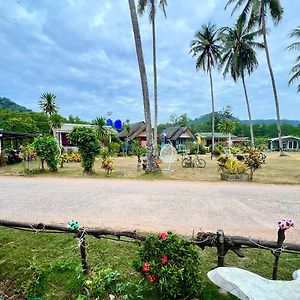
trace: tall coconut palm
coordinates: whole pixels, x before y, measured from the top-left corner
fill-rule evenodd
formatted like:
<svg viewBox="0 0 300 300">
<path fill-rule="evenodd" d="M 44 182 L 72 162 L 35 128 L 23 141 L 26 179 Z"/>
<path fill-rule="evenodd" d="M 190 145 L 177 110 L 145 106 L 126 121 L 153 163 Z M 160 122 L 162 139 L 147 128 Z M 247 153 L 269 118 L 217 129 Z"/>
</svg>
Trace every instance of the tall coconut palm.
<svg viewBox="0 0 300 300">
<path fill-rule="evenodd" d="M 232 28 L 225 27 L 222 32 L 223 47 L 222 54 L 222 58 L 220 63 L 220 67 L 223 67 L 223 73 L 224 77 L 229 73 L 235 82 L 240 78 L 242 79 L 243 89 L 245 97 L 249 121 L 251 144 L 252 148 L 254 145 L 254 139 L 250 103 L 246 86 L 245 79 L 246 74 L 250 75 L 258 66 L 258 62 L 254 48 L 262 48 L 265 46 L 263 44 L 254 41 L 255 37 L 260 34 L 260 31 L 251 32 L 247 32 L 244 24 L 238 23 Z"/>
<path fill-rule="evenodd" d="M 300 78 L 300 56 L 298 56 L 296 60 L 297 62 L 297 63 L 292 69 L 290 73 L 292 75 L 289 81 L 289 84 L 293 83 L 296 80 Z M 300 31 L 300 27 L 292 31 L 290 35 L 291 38 L 298 38 L 299 40 L 293 43 L 289 46 L 288 47 L 289 50 L 300 49 Z M 300 92 L 300 83 L 298 86 L 298 92 Z"/>
<path fill-rule="evenodd" d="M 156 0 L 139 0 L 138 3 L 138 12 L 141 16 L 145 13 L 146 9 L 146 7 L 148 7 L 149 13 L 149 19 L 152 26 L 152 44 L 153 66 L 153 76 L 154 98 L 154 142 L 153 140 L 155 154 L 157 157 L 157 140 L 158 136 L 157 133 L 158 111 L 158 104 L 157 95 L 158 97 L 157 88 L 157 79 L 156 56 L 156 27 L 155 23 L 156 13 Z M 159 0 L 159 5 L 162 9 L 165 17 L 167 16 L 166 13 L 167 0 Z"/>
<path fill-rule="evenodd" d="M 202 25 L 201 30 L 196 32 L 193 41 L 191 42 L 190 51 L 193 57 L 197 55 L 196 69 L 201 69 L 205 71 L 209 75 L 210 85 L 211 98 L 212 112 L 212 136 L 211 159 L 215 149 L 215 133 L 215 108 L 214 95 L 212 73 L 212 68 L 218 65 L 218 63 L 221 58 L 221 49 L 222 49 L 220 44 L 221 40 L 219 33 L 219 31 L 214 24 L 210 23 L 206 25 Z"/>
<path fill-rule="evenodd" d="M 42 95 L 41 93 L 40 99 L 38 103 L 42 111 L 50 117 L 53 114 L 57 113 L 59 109 L 58 105 L 56 103 L 56 99 L 57 99 L 56 95 L 55 95 L 51 93 L 43 93 Z"/>
<path fill-rule="evenodd" d="M 279 103 L 275 79 L 272 67 L 271 62 L 267 40 L 267 33 L 266 24 L 268 12 L 270 15 L 272 20 L 275 25 L 279 23 L 282 18 L 283 13 L 283 9 L 281 5 L 280 0 L 229 0 L 227 3 L 225 9 L 229 5 L 235 3 L 232 14 L 237 10 L 243 6 L 242 12 L 238 19 L 238 23 L 247 23 L 248 30 L 249 29 L 256 26 L 261 30 L 264 44 L 268 67 L 271 79 L 272 86 L 274 98 L 277 122 L 277 128 L 279 143 L 280 155 L 284 155 L 283 151 L 282 136 L 281 128 L 280 115 Z"/>
<path fill-rule="evenodd" d="M 135 1 L 133 0 L 128 0 L 129 7 L 134 37 L 136 52 L 138 63 L 143 97 L 144 113 L 146 125 L 147 145 L 147 163 L 146 172 L 157 172 L 157 166 L 154 159 L 153 136 L 151 121 L 151 116 L 149 94 L 148 85 L 145 65 L 143 53 L 140 33 L 136 10 Z"/>
</svg>

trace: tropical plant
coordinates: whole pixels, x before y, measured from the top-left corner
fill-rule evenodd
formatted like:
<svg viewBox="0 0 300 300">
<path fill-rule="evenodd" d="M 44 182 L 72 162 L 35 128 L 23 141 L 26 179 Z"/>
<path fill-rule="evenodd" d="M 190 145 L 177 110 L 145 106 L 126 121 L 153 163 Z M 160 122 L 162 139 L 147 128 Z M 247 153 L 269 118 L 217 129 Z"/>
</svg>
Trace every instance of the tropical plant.
<svg viewBox="0 0 300 300">
<path fill-rule="evenodd" d="M 96 117 L 91 123 L 95 128 L 96 134 L 101 143 L 104 143 L 108 141 L 110 136 L 110 135 L 107 129 L 106 125 L 106 121 L 104 117 Z"/>
<path fill-rule="evenodd" d="M 211 152 L 213 155 L 215 148 L 215 112 L 214 91 L 213 87 L 212 70 L 219 62 L 221 58 L 221 39 L 219 34 L 219 30 L 217 29 L 216 25 L 210 23 L 207 25 L 203 25 L 200 31 L 195 32 L 194 40 L 191 42 L 190 51 L 193 57 L 197 55 L 196 69 L 203 69 L 209 75 L 210 85 L 211 98 L 212 112 L 212 122 L 211 126 L 212 130 L 212 143 Z"/>
<path fill-rule="evenodd" d="M 133 154 L 137 156 L 138 162 L 138 169 L 140 168 L 142 160 L 141 162 L 141 156 L 146 154 L 146 150 L 144 146 L 143 148 L 138 140 L 135 140 L 132 144 L 131 150 Z"/>
<path fill-rule="evenodd" d="M 290 74 L 292 75 L 288 83 L 290 84 L 294 82 L 296 80 L 300 78 L 300 55 L 299 55 L 296 60 L 297 64 L 292 68 Z M 300 38 L 300 27 L 292 31 L 290 35 L 291 38 Z M 300 49 L 300 40 L 298 41 L 293 43 L 289 46 L 288 47 L 289 50 Z M 300 92 L 300 83 L 298 86 L 298 92 Z"/>
<path fill-rule="evenodd" d="M 103 149 L 100 153 L 100 154 L 102 161 L 101 167 L 104 169 L 108 177 L 110 175 L 113 169 L 114 162 L 110 155 L 109 151 L 105 149 Z"/>
<path fill-rule="evenodd" d="M 244 5 L 241 13 L 238 19 L 238 23 L 242 24 L 246 23 L 249 30 L 252 28 L 257 26 L 262 33 L 265 52 L 269 71 L 271 80 L 272 87 L 274 98 L 277 122 L 277 130 L 279 142 L 280 155 L 284 155 L 283 150 L 282 137 L 280 115 L 279 103 L 275 79 L 272 67 L 269 51 L 267 40 L 267 30 L 266 25 L 268 12 L 274 24 L 277 25 L 282 18 L 283 13 L 283 9 L 281 5 L 280 0 L 229 0 L 227 3 L 225 9 L 229 5 L 235 3 L 235 5 L 232 11 L 232 14 Z"/>
<path fill-rule="evenodd" d="M 56 140 L 51 136 L 42 136 L 34 139 L 32 146 L 38 157 L 40 157 L 42 164 L 42 169 L 44 172 L 44 162 L 46 162 L 51 172 L 53 172 L 57 171 L 57 167 L 59 151 Z"/>
<path fill-rule="evenodd" d="M 253 175 L 253 174 L 257 169 L 261 168 L 263 164 L 265 164 L 266 159 L 266 155 L 262 152 L 254 148 L 250 148 L 248 152 L 244 162 L 247 167 L 250 171 L 250 178 L 252 181 Z"/>
<path fill-rule="evenodd" d="M 70 142 L 78 147 L 81 158 L 81 163 L 85 173 L 89 173 L 88 174 L 92 173 L 95 160 L 96 157 L 100 152 L 101 147 L 94 130 L 90 128 L 84 127 L 74 127 L 72 131 L 68 135 Z"/>
<path fill-rule="evenodd" d="M 251 141 L 251 146 L 254 146 L 254 139 L 250 104 L 245 81 L 245 75 L 248 73 L 249 76 L 258 66 L 258 62 L 256 57 L 256 53 L 254 48 L 262 48 L 265 46 L 261 43 L 255 42 L 254 40 L 257 35 L 260 34 L 260 31 L 251 32 L 247 32 L 247 29 L 245 28 L 245 24 L 238 23 L 232 28 L 227 27 L 223 29 L 222 33 L 223 47 L 222 54 L 222 58 L 220 63 L 220 67 L 223 67 L 223 73 L 224 77 L 229 73 L 235 82 L 240 78 L 242 79 L 243 88 L 247 107 L 249 122 Z"/>
<path fill-rule="evenodd" d="M 43 112 L 49 116 L 49 117 L 53 114 L 57 113 L 59 108 L 56 102 L 57 96 L 52 93 L 44 93 L 40 95 L 39 106 Z"/>
<path fill-rule="evenodd" d="M 144 109 L 144 113 L 146 125 L 147 145 L 147 160 L 146 173 L 152 173 L 156 172 L 160 169 L 155 162 L 155 158 L 153 145 L 153 141 L 151 120 L 151 116 L 149 94 L 148 85 L 145 65 L 143 53 L 140 33 L 135 4 L 135 0 L 128 0 L 131 19 L 136 51 L 139 68 L 142 89 Z"/>
<path fill-rule="evenodd" d="M 201 289 L 200 259 L 198 249 L 188 241 L 170 232 L 149 236 L 145 242 L 139 247 L 139 260 L 135 262 L 135 267 L 152 286 L 159 291 L 160 297 L 162 299 L 190 299 L 194 296 L 199 296 Z"/>
<path fill-rule="evenodd" d="M 158 107 L 157 92 L 157 79 L 156 56 L 156 28 L 155 24 L 156 12 L 156 0 L 139 0 L 138 3 L 138 12 L 141 16 L 145 13 L 146 9 L 146 7 L 148 7 L 149 13 L 149 19 L 152 26 L 152 45 L 153 67 L 153 76 L 154 98 L 154 142 L 153 140 L 155 155 L 156 156 L 158 155 L 157 148 L 157 141 L 158 137 L 157 132 Z M 167 16 L 166 13 L 167 0 L 159 0 L 159 5 L 162 9 L 165 17 Z"/>
<path fill-rule="evenodd" d="M 237 127 L 237 123 L 231 119 L 227 118 L 225 119 L 224 119 L 218 124 L 218 128 L 220 132 L 224 134 L 228 134 L 228 142 L 229 148 L 231 145 L 231 133 L 232 135 L 235 131 Z"/>
</svg>

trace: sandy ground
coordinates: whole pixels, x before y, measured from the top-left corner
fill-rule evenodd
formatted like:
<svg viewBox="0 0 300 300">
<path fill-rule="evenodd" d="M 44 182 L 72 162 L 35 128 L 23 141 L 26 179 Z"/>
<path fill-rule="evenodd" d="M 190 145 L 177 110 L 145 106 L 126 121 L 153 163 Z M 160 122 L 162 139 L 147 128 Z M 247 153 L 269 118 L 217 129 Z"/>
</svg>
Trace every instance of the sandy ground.
<svg viewBox="0 0 300 300">
<path fill-rule="evenodd" d="M 266 185 L 251 183 L 214 183 L 200 182 L 123 180 L 108 179 L 34 178 L 12 177 L 0 177 L 0 219 L 19 221 L 54 223 L 61 223 L 65 224 L 72 219 L 78 220 L 81 226 L 92 227 L 102 227 L 118 229 L 136 229 L 140 231 L 160 231 L 171 230 L 181 234 L 189 235 L 200 230 L 216 232 L 220 227 L 226 234 L 265 239 L 276 240 L 277 234 L 277 222 L 282 219 L 292 218 L 297 225 L 286 233 L 286 242 L 295 242 L 300 243 L 300 186 L 278 185 Z"/>
</svg>

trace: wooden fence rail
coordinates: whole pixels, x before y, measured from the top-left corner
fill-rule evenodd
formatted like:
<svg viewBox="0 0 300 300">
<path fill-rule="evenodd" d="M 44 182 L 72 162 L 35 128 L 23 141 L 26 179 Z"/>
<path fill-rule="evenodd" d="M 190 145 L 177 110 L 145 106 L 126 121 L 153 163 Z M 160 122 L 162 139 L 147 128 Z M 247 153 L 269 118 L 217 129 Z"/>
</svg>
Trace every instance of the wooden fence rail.
<svg viewBox="0 0 300 300">
<path fill-rule="evenodd" d="M 285 237 L 285 231 L 279 229 L 277 242 L 259 240 L 238 236 L 226 236 L 223 230 L 219 229 L 217 233 L 205 232 L 199 232 L 196 237 L 191 239 L 191 243 L 195 244 L 202 249 L 206 247 L 217 247 L 218 266 L 224 266 L 225 255 L 231 250 L 240 257 L 245 257 L 242 248 L 257 248 L 271 251 L 275 258 L 273 269 L 273 279 L 277 279 L 277 273 L 279 260 L 281 252 L 286 252 L 300 254 L 300 244 L 284 243 Z M 117 238 L 116 241 L 125 241 L 120 238 L 125 237 L 131 239 L 141 241 L 145 241 L 147 236 L 138 234 L 134 231 L 116 231 L 105 229 L 92 229 L 81 227 L 75 230 L 72 230 L 66 226 L 51 224 L 35 223 L 17 222 L 4 220 L 0 220 L 0 226 L 45 233 L 70 233 L 75 235 L 79 242 L 80 253 L 81 257 L 83 271 L 84 275 L 88 273 L 87 259 L 85 243 L 85 236 L 90 235 L 98 239 L 100 239 L 105 236 L 112 236 Z"/>
</svg>

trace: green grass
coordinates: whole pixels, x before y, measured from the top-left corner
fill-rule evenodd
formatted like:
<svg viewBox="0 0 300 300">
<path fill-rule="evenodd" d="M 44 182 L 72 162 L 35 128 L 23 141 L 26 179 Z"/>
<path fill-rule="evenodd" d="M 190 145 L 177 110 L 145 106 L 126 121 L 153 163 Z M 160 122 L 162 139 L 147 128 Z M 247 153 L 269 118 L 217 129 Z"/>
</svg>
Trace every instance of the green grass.
<svg viewBox="0 0 300 300">
<path fill-rule="evenodd" d="M 45 299 L 75 299 L 83 290 L 82 286 L 86 278 L 81 273 L 81 262 L 77 242 L 71 234 L 52 234 L 28 232 L 0 227 L 0 297 L 14 296 L 8 299 L 26 299 L 26 297 L 41 297 Z M 142 277 L 132 268 L 132 262 L 136 257 L 136 244 L 128 243 L 122 243 L 103 239 L 99 240 L 91 237 L 87 237 L 88 266 L 89 265 L 91 275 L 95 269 L 106 269 L 110 268 L 120 273 L 122 282 L 132 282 L 137 284 Z M 241 259 L 231 252 L 226 257 L 225 262 L 227 266 L 235 266 L 247 269 L 268 278 L 271 277 L 274 258 L 269 251 L 249 249 L 245 250 L 246 258 Z M 217 265 L 216 249 L 207 248 L 205 251 L 199 250 L 202 263 L 201 271 L 203 282 L 202 299 L 210 300 L 217 299 L 223 300 L 236 299 L 232 296 L 218 294 L 218 288 L 207 279 L 206 273 Z M 283 253 L 280 260 L 278 277 L 281 279 L 290 280 L 293 271 L 300 268 L 300 256 Z M 147 293 L 145 299 L 157 299 L 157 296 Z"/>
<path fill-rule="evenodd" d="M 149 180 L 158 179 L 162 180 L 165 179 L 197 181 L 205 181 L 216 182 L 220 181 L 220 174 L 216 160 L 211 160 L 209 155 L 200 156 L 205 159 L 207 164 L 204 169 L 190 168 L 183 168 L 181 165 L 181 158 L 179 155 L 177 161 L 171 165 L 173 172 L 164 172 L 157 174 L 149 174 L 145 175 L 143 171 L 137 171 L 137 157 L 120 157 L 114 158 L 114 169 L 109 178 L 122 178 L 145 179 Z M 286 184 L 300 184 L 300 171 L 299 167 L 300 161 L 300 152 L 292 152 L 281 158 L 278 153 L 266 153 L 267 157 L 265 165 L 254 173 L 253 181 L 259 183 Z M 26 175 L 25 176 L 37 176 L 46 177 L 50 176 L 61 177 L 77 177 L 108 178 L 101 166 L 101 162 L 98 158 L 95 163 L 94 173 L 90 175 L 83 174 L 80 163 L 65 163 L 63 168 L 58 167 L 58 171 L 53 173 L 49 172 Z M 23 164 L 5 166 L 0 168 L 0 176 L 11 175 L 19 175 L 24 176 L 24 172 Z M 39 161 L 32 161 L 27 167 L 32 170 L 38 170 L 39 166 Z M 164 163 L 160 165 L 161 169 L 166 169 L 168 166 Z"/>
</svg>

